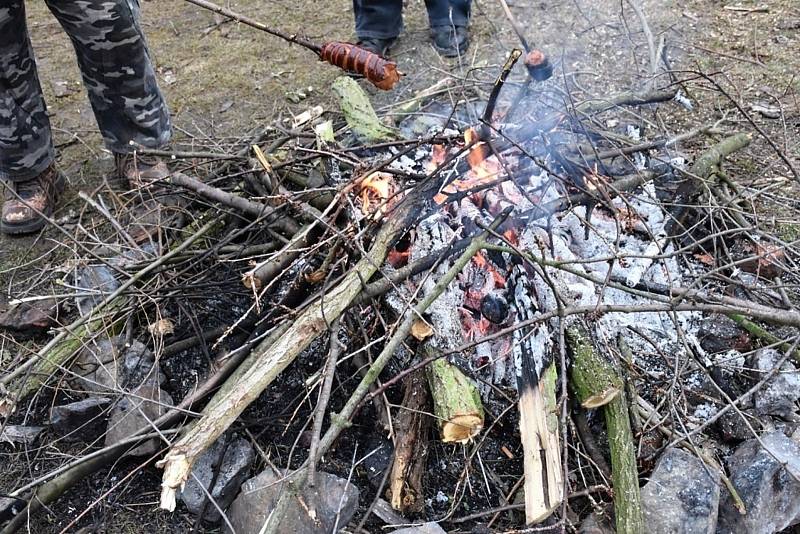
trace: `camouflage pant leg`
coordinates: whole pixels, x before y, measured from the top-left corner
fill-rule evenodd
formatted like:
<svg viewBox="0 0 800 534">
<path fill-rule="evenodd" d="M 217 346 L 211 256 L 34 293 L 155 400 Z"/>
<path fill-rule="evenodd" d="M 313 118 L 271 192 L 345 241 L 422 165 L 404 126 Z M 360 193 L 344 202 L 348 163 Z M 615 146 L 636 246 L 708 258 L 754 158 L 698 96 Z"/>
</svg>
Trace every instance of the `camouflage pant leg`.
<svg viewBox="0 0 800 534">
<path fill-rule="evenodd" d="M 0 179 L 23 180 L 36 176 L 51 164 L 54 157 L 48 117 L 37 74 L 32 50 L 25 22 L 25 12 L 22 0 L 12 0 L 0 4 Z"/>
<path fill-rule="evenodd" d="M 164 144 L 170 139 L 171 131 L 168 108 L 158 87 L 143 35 L 138 23 L 139 13 L 138 0 L 45 0 L 48 6 L 72 40 L 82 75 L 100 130 L 109 149 L 116 152 L 131 152 L 131 142 L 153 148 Z"/>
</svg>

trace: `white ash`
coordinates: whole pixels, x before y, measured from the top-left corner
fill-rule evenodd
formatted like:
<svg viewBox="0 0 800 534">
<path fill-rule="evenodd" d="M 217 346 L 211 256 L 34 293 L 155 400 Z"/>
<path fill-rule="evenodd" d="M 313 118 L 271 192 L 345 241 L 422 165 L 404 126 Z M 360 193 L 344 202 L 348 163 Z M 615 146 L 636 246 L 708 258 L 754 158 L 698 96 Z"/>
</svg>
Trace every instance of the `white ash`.
<svg viewBox="0 0 800 534">
<path fill-rule="evenodd" d="M 696 406 L 692 415 L 692 416 L 700 425 L 715 415 L 719 411 L 718 407 L 713 404 L 709 403 L 703 403 Z"/>
<path fill-rule="evenodd" d="M 432 342 L 433 346 L 443 350 L 457 346 L 463 343 L 462 327 L 458 311 L 464 301 L 464 295 L 458 284 L 458 280 L 454 279 L 443 293 L 428 309 L 426 315 L 435 332 Z M 410 250 L 409 262 L 413 262 L 444 249 L 455 240 L 455 233 L 449 225 L 446 215 L 437 211 L 417 225 L 414 242 Z M 436 284 L 449 269 L 450 265 L 446 262 L 441 262 L 433 272 L 419 274 L 409 283 L 403 284 L 398 291 L 393 291 L 387 298 L 387 302 L 399 315 L 409 308 L 413 296 L 417 301 L 431 292 Z"/>
</svg>

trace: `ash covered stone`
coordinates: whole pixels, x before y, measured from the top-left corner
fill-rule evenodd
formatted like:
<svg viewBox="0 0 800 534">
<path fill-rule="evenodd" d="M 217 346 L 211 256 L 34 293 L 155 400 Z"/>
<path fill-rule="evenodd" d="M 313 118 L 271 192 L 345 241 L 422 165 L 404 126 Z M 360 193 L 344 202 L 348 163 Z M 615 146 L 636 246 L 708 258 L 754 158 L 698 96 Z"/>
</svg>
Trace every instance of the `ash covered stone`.
<svg viewBox="0 0 800 534">
<path fill-rule="evenodd" d="M 727 462 L 731 482 L 744 503 L 746 514 L 742 515 L 736 507 L 733 499 L 727 491 L 722 493 L 718 522 L 718 532 L 728 534 L 770 534 L 781 531 L 800 522 L 800 446 L 795 440 L 788 437 L 781 432 L 772 432 L 761 436 L 762 446 L 757 439 L 750 440 L 740 445 Z"/>
<path fill-rule="evenodd" d="M 253 446 L 246 440 L 237 437 L 228 443 L 225 435 L 214 443 L 194 464 L 191 474 L 179 496 L 182 501 L 191 512 L 196 515 L 203 513 L 203 519 L 210 522 L 217 522 L 222 518 L 217 508 L 224 511 L 233 501 L 247 476 L 254 458 Z M 216 506 L 206 498 L 209 493 Z M 213 487 L 210 487 L 213 480 Z"/>
<path fill-rule="evenodd" d="M 757 415 L 775 415 L 787 420 L 797 420 L 797 401 L 800 397 L 800 373 L 790 361 L 786 360 L 768 382 L 754 394 L 755 408 Z M 753 358 L 753 367 L 759 374 L 758 379 L 773 370 L 783 358 L 783 354 L 777 350 L 765 348 L 757 351 Z"/>
<path fill-rule="evenodd" d="M 715 532 L 720 495 L 718 470 L 706 465 L 694 455 L 677 448 L 670 448 L 661 456 L 648 482 L 642 489 L 641 496 L 647 531 L 651 534 L 670 534 L 678 532 L 688 534 L 711 534 Z"/>
</svg>

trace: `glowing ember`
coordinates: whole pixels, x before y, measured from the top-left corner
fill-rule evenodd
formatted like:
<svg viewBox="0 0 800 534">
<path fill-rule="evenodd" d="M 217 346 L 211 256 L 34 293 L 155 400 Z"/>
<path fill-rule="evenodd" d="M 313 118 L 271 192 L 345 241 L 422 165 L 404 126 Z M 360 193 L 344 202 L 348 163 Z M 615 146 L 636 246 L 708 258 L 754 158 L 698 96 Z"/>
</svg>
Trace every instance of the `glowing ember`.
<svg viewBox="0 0 800 534">
<path fill-rule="evenodd" d="M 392 175 L 387 173 L 375 172 L 365 177 L 361 182 L 361 188 L 362 212 L 366 215 L 373 214 L 375 219 L 388 210 L 388 201 L 395 194 L 395 189 Z"/>
<path fill-rule="evenodd" d="M 502 171 L 500 163 L 495 157 L 489 155 L 489 145 L 479 140 L 478 134 L 474 128 L 468 128 L 464 133 L 464 139 L 467 144 L 475 143 L 467 155 L 466 159 L 471 169 L 465 176 L 450 183 L 438 194 L 433 198 L 438 205 L 446 202 L 448 196 L 460 191 L 468 190 L 497 179 Z"/>
<path fill-rule="evenodd" d="M 482 269 L 491 274 L 494 281 L 495 288 L 503 288 L 506 284 L 506 280 L 505 278 L 486 257 L 483 252 L 477 252 L 473 258 L 473 262 L 478 268 Z"/>
<path fill-rule="evenodd" d="M 389 250 L 387 257 L 387 261 L 391 266 L 395 268 L 399 268 L 407 265 L 410 258 L 410 250 L 400 251 L 396 249 Z"/>
<path fill-rule="evenodd" d="M 427 165 L 428 171 L 434 171 L 438 167 L 445 161 L 447 152 L 444 145 L 438 144 L 433 144 L 432 149 L 431 159 Z"/>
</svg>

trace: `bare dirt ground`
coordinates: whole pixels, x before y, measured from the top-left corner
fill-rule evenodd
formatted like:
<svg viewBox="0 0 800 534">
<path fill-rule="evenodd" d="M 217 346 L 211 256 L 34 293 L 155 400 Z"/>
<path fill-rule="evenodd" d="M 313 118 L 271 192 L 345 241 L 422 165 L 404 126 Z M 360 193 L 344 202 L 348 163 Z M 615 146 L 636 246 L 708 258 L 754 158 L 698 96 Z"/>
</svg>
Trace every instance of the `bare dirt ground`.
<svg viewBox="0 0 800 534">
<path fill-rule="evenodd" d="M 780 154 L 800 169 L 800 54 L 800 7 L 791 0 L 770 1 L 766 10 L 747 11 L 756 5 L 703 0 L 676 2 L 644 1 L 644 9 L 656 47 L 663 38 L 668 66 L 696 107 L 693 111 L 669 111 L 660 116 L 667 130 L 676 133 L 729 116 L 756 135 L 751 146 L 731 159 L 730 173 L 740 184 L 773 190 L 773 201 L 765 213 L 783 237 L 791 242 L 800 237 L 800 222 L 781 218 L 780 204 L 796 202 L 797 183 Z M 177 149 L 216 148 L 222 151 L 244 139 L 255 127 L 297 114 L 312 106 L 323 105 L 327 113 L 337 113 L 328 88 L 339 72 L 319 62 L 310 53 L 244 26 L 216 20 L 214 16 L 179 0 L 143 1 L 143 23 L 161 84 L 172 109 Z M 606 95 L 627 87 L 642 87 L 649 83 L 649 50 L 641 22 L 627 3 L 580 0 L 533 1 L 519 0 L 511 5 L 532 42 L 549 53 L 557 65 L 556 74 L 582 95 Z M 69 174 L 70 192 L 55 217 L 67 219 L 82 206 L 76 192 L 93 188 L 111 168 L 111 157 L 104 149 L 82 86 L 69 42 L 42 2 L 28 2 L 28 21 L 59 150 L 59 164 Z M 379 94 L 370 89 L 379 112 L 391 114 L 392 107 L 446 76 L 465 84 L 484 84 L 487 90 L 508 50 L 519 45 L 496 2 L 474 2 L 471 49 L 457 61 L 440 58 L 429 44 L 423 4 L 416 1 L 407 6 L 406 31 L 391 53 L 406 76 L 397 91 Z M 188 513 L 167 514 L 156 510 L 160 472 L 148 467 L 118 488 L 111 500 L 103 500 L 78 524 L 87 532 L 185 532 L 196 524 Z M 351 3 L 341 0 L 327 3 L 242 0 L 230 3 L 230 8 L 289 31 L 300 31 L 315 40 L 352 40 Z M 0 237 L 0 304 L 12 298 L 44 267 L 58 265 L 58 258 L 48 255 L 60 234 L 50 229 L 37 237 L 21 238 Z M 54 533 L 101 496 L 101 490 L 119 482 L 112 469 L 57 504 L 35 530 Z M 19 451 L 3 445 L 0 489 L 7 491 L 42 468 Z M 73 93 L 56 98 L 53 85 L 65 80 Z M 774 118 L 765 117 L 754 106 L 778 109 Z M 704 75 L 714 80 L 728 95 L 715 91 Z M 667 85 L 671 81 L 662 74 L 655 85 Z M 459 99 L 457 88 L 442 98 Z M 3 358 L 12 349 L 3 345 Z"/>
</svg>

